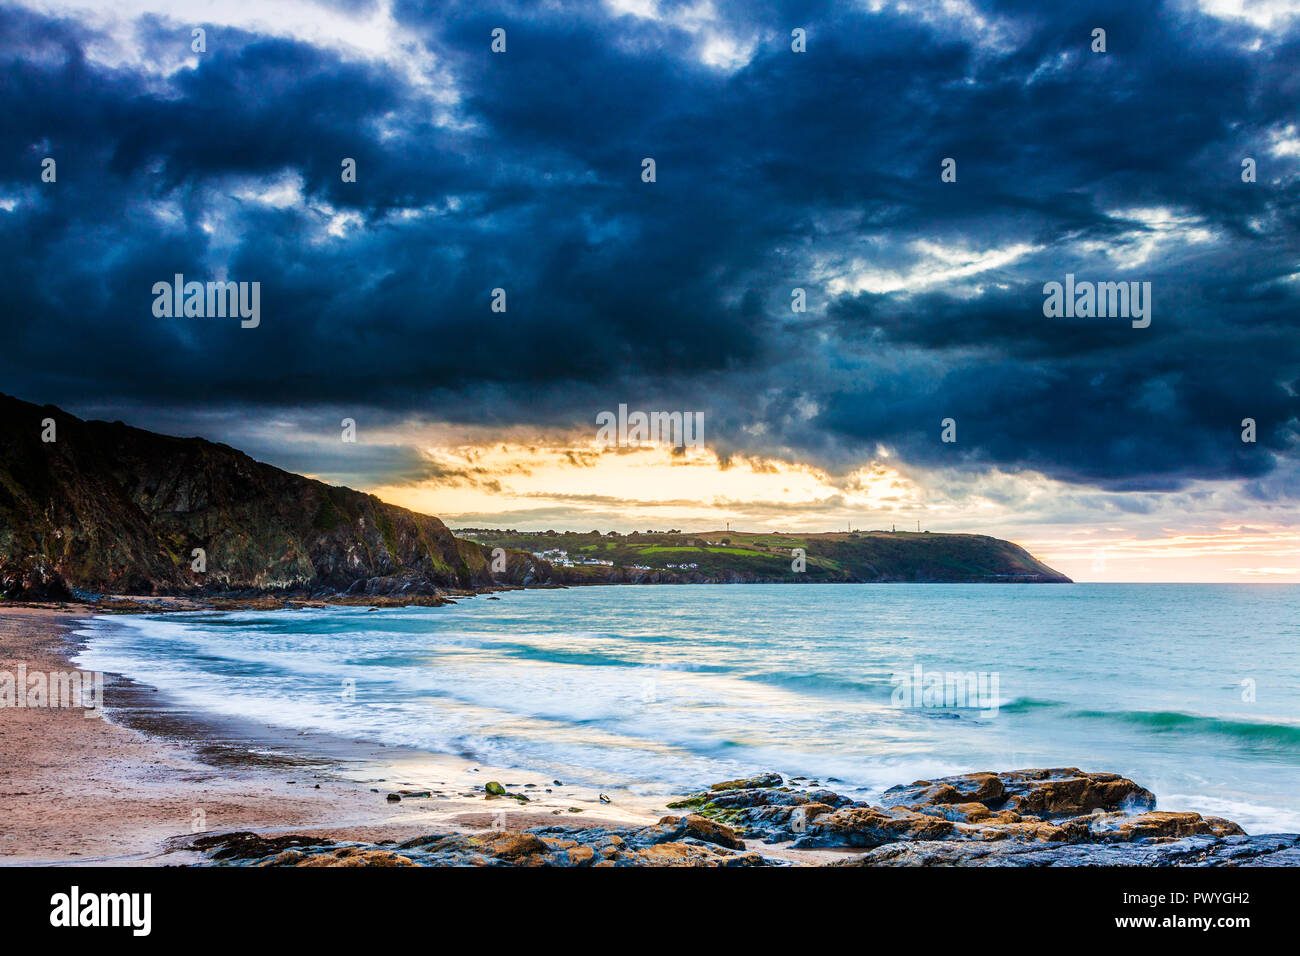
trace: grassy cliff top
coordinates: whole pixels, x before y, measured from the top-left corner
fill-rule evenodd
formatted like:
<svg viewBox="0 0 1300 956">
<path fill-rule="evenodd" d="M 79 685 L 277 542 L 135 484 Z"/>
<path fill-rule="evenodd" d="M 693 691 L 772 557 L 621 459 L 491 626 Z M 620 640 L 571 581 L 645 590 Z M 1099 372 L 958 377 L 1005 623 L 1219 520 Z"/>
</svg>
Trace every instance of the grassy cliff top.
<svg viewBox="0 0 1300 956">
<path fill-rule="evenodd" d="M 794 533 L 720 531 L 633 532 L 625 535 L 595 532 L 537 532 L 467 528 L 454 532 L 484 545 L 531 552 L 548 559 L 562 580 L 574 583 L 609 576 L 611 568 L 668 575 L 669 579 L 710 580 L 917 582 L 1066 582 L 1070 579 L 1042 563 L 1015 543 L 984 535 L 877 531 Z M 803 550 L 804 570 L 796 571 L 797 548 Z"/>
</svg>

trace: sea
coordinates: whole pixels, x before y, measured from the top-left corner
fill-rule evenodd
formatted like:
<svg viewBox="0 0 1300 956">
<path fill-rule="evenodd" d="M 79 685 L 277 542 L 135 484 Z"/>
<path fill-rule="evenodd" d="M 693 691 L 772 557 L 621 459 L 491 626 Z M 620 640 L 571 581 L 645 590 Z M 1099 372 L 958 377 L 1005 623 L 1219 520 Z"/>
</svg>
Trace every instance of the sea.
<svg viewBox="0 0 1300 956">
<path fill-rule="evenodd" d="M 1085 584 L 824 584 L 620 586 L 502 592 L 435 608 L 343 608 L 98 617 L 83 626 L 77 665 L 149 684 L 198 716 L 246 718 L 270 726 L 449 754 L 587 785 L 650 794 L 682 794 L 728 778 L 774 769 L 870 800 L 892 785 L 970 771 L 1062 766 L 1124 774 L 1155 792 L 1160 808 L 1226 816 L 1253 833 L 1300 832 L 1300 585 Z"/>
</svg>

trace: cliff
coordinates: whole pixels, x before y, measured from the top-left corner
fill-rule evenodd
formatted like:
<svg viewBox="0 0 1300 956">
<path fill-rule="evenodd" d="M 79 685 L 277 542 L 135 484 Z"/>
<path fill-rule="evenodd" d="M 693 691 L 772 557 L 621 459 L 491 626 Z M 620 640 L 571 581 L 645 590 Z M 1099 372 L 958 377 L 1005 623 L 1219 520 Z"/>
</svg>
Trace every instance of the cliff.
<svg viewBox="0 0 1300 956">
<path fill-rule="evenodd" d="M 295 475 L 256 461 L 228 446 L 196 438 L 170 438 L 115 422 L 83 421 L 52 406 L 41 407 L 0 394 L 0 594 L 10 598 L 63 599 L 71 589 L 133 594 L 268 590 L 378 594 L 428 593 L 439 587 L 470 587 L 504 583 L 530 583 L 549 572 L 544 563 L 511 555 L 510 573 L 494 577 L 489 573 L 490 551 L 453 536 L 441 520 L 384 503 L 374 496 Z M 206 570 L 193 570 L 195 548 L 206 552 Z M 55 422 L 55 442 L 42 441 L 46 418 Z"/>
</svg>

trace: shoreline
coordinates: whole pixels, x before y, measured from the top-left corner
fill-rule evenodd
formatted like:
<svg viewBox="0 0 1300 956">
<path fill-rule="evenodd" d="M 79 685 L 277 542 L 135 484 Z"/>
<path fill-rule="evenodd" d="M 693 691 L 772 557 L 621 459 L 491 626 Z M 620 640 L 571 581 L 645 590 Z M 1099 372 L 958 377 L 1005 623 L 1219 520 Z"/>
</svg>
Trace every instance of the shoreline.
<svg viewBox="0 0 1300 956">
<path fill-rule="evenodd" d="M 1157 811 L 1155 794 L 1119 775 L 1067 768 L 971 773 L 891 787 L 874 805 L 772 773 L 721 783 L 687 796 L 640 796 L 615 788 L 602 792 L 549 780 L 541 773 L 489 767 L 464 758 L 189 712 L 149 685 L 106 673 L 100 717 L 67 706 L 0 707 L 0 852 L 0 867 L 31 865 L 566 866 L 977 865 L 1011 866 L 1146 865 L 1300 865 L 1300 834 L 1248 835 L 1233 821 L 1196 813 Z M 0 672 L 85 672 L 71 663 L 80 641 L 74 631 L 94 614 L 91 608 L 38 606 L 0 610 Z M 500 783 L 505 793 L 489 794 L 488 782 Z"/>
<path fill-rule="evenodd" d="M 615 804 L 602 804 L 598 792 L 578 786 L 556 786 L 542 774 L 488 767 L 459 757 L 338 739 L 323 733 L 295 733 L 242 720 L 213 720 L 175 708 L 154 689 L 119 675 L 105 675 L 104 717 L 87 717 L 82 710 L 56 707 L 0 708 L 0 818 L 9 825 L 0 833 L 0 865 L 155 864 L 199 862 L 200 855 L 183 848 L 205 834 L 237 831 L 310 833 L 329 838 L 401 840 L 437 829 L 471 832 L 500 823 L 510 830 L 581 820 L 594 826 L 654 823 L 667 810 L 650 800 L 613 790 Z M 15 672 L 22 663 L 31 674 L 81 671 L 71 661 L 79 640 L 72 632 L 93 615 L 89 608 L 28 607 L 0 609 L 0 671 Z M 493 779 L 529 795 L 528 805 L 503 797 L 486 803 L 482 787 Z M 403 790 L 430 794 L 390 802 L 387 795 Z"/>
</svg>

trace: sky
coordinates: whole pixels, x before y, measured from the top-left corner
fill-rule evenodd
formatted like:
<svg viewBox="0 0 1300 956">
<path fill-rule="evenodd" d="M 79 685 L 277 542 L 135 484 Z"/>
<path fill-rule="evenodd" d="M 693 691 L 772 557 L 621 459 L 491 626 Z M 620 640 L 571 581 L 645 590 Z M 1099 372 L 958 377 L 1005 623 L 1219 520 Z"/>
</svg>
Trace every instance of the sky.
<svg viewBox="0 0 1300 956">
<path fill-rule="evenodd" d="M 400 0 L 34 1 L 0 6 L 0 283 L 0 391 L 88 416 L 226 442 L 264 461 L 442 517 L 452 528 L 826 530 L 888 528 L 978 532 L 1012 539 L 1075 580 L 1300 582 L 1300 398 L 1300 2 L 1232 0 L 1086 2 L 671 2 L 417 3 Z M 257 326 L 226 316 L 160 314 L 155 286 L 185 280 L 259 283 Z M 702 439 L 691 447 L 603 441 L 597 417 L 620 407 L 702 415 Z M 1047 288 L 1068 279 L 1143 289 L 1146 315 L 1049 313 Z"/>
</svg>

